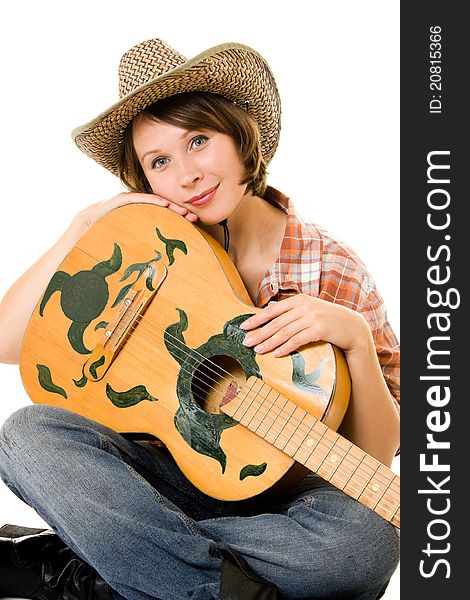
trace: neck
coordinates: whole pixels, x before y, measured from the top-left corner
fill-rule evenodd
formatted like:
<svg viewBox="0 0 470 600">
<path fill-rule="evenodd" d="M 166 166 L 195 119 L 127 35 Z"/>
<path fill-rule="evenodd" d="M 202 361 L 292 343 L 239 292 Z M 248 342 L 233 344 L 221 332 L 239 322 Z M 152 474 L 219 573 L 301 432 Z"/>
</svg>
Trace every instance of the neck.
<svg viewBox="0 0 470 600">
<path fill-rule="evenodd" d="M 262 256 L 273 243 L 278 245 L 280 234 L 281 238 L 285 227 L 286 216 L 283 211 L 273 206 L 261 198 L 247 193 L 233 213 L 227 217 L 227 223 L 230 233 L 230 243 L 228 253 L 235 265 L 245 262 L 253 256 Z M 224 242 L 224 228 L 219 225 L 210 225 L 198 224 L 209 233 L 223 246 Z"/>
</svg>

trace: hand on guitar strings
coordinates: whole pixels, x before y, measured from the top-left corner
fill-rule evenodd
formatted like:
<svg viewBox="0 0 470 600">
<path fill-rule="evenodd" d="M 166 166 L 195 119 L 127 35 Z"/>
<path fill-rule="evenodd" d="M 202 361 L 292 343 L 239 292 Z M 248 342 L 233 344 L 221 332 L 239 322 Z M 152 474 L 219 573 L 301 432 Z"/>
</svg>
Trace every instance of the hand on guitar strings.
<svg viewBox="0 0 470 600">
<path fill-rule="evenodd" d="M 255 315 L 243 322 L 240 326 L 243 330 L 250 331 L 245 338 L 244 345 L 254 347 L 254 351 L 260 354 L 271 352 L 277 357 L 286 356 L 290 353 L 311 342 L 323 341 L 332 343 L 340 348 L 348 355 L 365 349 L 370 343 L 371 332 L 368 323 L 361 314 L 353 310 L 334 303 L 300 293 L 280 301 L 270 301 L 268 305 Z"/>
</svg>

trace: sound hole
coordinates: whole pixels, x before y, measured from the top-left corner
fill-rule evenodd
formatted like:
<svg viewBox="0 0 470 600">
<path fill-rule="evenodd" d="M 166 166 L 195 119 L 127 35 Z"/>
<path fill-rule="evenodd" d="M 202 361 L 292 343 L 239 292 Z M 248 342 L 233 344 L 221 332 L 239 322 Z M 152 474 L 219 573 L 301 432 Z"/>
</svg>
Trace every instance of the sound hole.
<svg viewBox="0 0 470 600">
<path fill-rule="evenodd" d="M 200 366 L 195 370 L 191 383 L 193 397 L 202 409 L 209 413 L 216 414 L 220 413 L 220 406 L 229 401 L 233 393 L 229 388 L 233 389 L 234 381 L 241 388 L 246 380 L 245 374 L 240 364 L 234 359 L 228 356 L 214 356 L 202 362 Z"/>
</svg>

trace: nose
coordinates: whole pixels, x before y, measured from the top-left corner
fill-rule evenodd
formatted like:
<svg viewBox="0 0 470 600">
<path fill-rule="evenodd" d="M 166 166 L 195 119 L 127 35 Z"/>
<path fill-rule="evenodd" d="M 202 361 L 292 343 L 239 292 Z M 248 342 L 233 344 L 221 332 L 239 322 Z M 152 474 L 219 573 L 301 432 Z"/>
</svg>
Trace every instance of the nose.
<svg viewBox="0 0 470 600">
<path fill-rule="evenodd" d="M 195 184 L 199 182 L 203 179 L 203 174 L 202 170 L 196 161 L 192 157 L 188 157 L 180 163 L 180 182 L 183 187 L 191 187 Z"/>
</svg>

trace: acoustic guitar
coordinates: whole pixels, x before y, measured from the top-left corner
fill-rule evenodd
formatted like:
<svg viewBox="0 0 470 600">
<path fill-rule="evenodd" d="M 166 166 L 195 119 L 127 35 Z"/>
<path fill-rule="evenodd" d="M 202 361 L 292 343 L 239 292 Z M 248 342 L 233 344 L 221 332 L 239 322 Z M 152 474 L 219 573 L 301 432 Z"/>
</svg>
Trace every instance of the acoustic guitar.
<svg viewBox="0 0 470 600">
<path fill-rule="evenodd" d="M 338 348 L 327 342 L 311 343 L 280 359 L 269 353 L 259 355 L 242 343 L 246 334 L 239 325 L 260 309 L 254 306 L 233 263 L 219 244 L 203 230 L 167 209 L 149 204 L 131 204 L 117 209 L 104 216 L 81 237 L 55 272 L 34 311 L 25 333 L 20 360 L 20 372 L 25 389 L 33 402 L 59 406 L 95 420 L 119 432 L 155 437 L 166 445 L 186 477 L 204 493 L 222 500 L 240 500 L 285 492 L 313 471 L 399 528 L 399 476 L 336 432 L 349 404 L 350 380 L 345 357 Z"/>
</svg>

